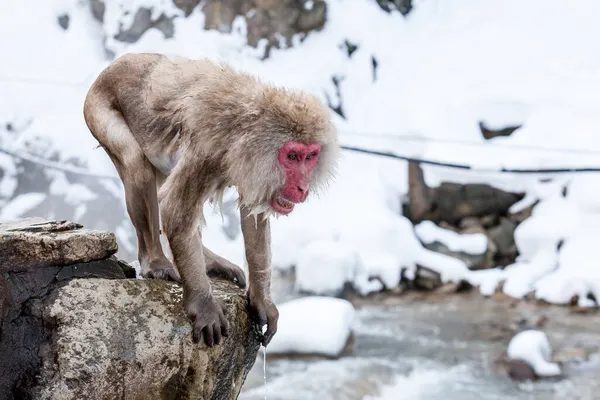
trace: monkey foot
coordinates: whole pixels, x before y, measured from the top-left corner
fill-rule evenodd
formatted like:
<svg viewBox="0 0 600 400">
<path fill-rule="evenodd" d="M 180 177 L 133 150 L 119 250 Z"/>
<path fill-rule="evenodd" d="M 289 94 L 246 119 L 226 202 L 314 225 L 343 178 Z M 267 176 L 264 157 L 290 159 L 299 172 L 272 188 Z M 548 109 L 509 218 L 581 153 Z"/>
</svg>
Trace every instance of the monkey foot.
<svg viewBox="0 0 600 400">
<path fill-rule="evenodd" d="M 229 323 L 226 318 L 227 310 L 224 303 L 212 295 L 209 290 L 190 290 L 184 287 L 184 309 L 188 317 L 191 320 L 193 329 L 192 336 L 193 343 L 199 343 L 202 336 L 206 344 L 210 347 L 220 343 L 222 337 L 228 336 Z"/>
<path fill-rule="evenodd" d="M 238 267 L 234 265 L 225 265 L 220 263 L 216 261 L 214 261 L 206 265 L 207 276 L 217 277 L 221 277 L 229 280 L 241 288 L 246 288 L 246 278 L 243 270 Z"/>
<path fill-rule="evenodd" d="M 141 275 L 145 278 L 172 281 L 180 283 L 182 282 L 180 276 L 169 261 L 166 260 L 164 261 L 151 262 L 149 266 L 147 271 L 143 271 Z"/>
</svg>

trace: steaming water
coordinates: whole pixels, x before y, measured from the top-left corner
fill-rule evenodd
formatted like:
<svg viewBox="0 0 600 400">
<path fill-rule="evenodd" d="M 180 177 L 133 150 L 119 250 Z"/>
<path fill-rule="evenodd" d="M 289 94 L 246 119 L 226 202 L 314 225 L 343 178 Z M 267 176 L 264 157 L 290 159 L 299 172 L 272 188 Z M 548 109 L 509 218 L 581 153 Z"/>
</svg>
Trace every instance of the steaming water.
<svg viewBox="0 0 600 400">
<path fill-rule="evenodd" d="M 437 400 L 564 399 L 600 399 L 600 358 L 593 358 L 585 363 L 570 364 L 563 367 L 568 378 L 558 381 L 546 381 L 533 384 L 516 384 L 503 374 L 494 371 L 493 362 L 502 352 L 511 336 L 505 329 L 517 314 L 512 311 L 488 307 L 475 297 L 457 304 L 415 302 L 394 306 L 369 305 L 358 309 L 355 331 L 355 344 L 352 353 L 337 360 L 313 359 L 271 359 L 266 366 L 264 357 L 259 357 L 244 386 L 240 400 L 261 400 L 267 388 L 270 400 L 393 400 Z M 600 346 L 600 332 L 594 336 Z M 592 330 L 594 317 L 588 317 Z M 568 331 L 563 335 L 567 338 L 574 332 Z M 269 383 L 264 378 L 268 369 Z M 259 379 L 262 368 L 264 379 Z"/>
</svg>

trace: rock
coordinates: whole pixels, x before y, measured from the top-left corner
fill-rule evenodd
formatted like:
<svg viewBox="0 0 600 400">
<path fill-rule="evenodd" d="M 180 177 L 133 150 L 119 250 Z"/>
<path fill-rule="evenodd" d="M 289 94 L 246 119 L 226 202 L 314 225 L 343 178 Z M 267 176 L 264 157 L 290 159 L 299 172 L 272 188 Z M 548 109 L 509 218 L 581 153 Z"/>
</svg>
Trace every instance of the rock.
<svg viewBox="0 0 600 400">
<path fill-rule="evenodd" d="M 185 18 L 186 17 L 188 17 L 192 12 L 195 7 L 199 5 L 200 1 L 201 0 L 173 0 L 175 6 L 179 8 L 184 11 Z"/>
<path fill-rule="evenodd" d="M 82 229 L 81 225 L 63 220 L 59 221 L 46 221 L 40 218 L 29 218 L 20 220 L 0 223 L 0 272 L 18 272 L 43 267 L 72 264 L 104 259 L 117 252 L 117 245 L 115 237 L 112 233 Z"/>
<path fill-rule="evenodd" d="M 61 14 L 57 19 L 57 21 L 59 25 L 63 30 L 67 30 L 69 26 L 70 18 L 68 14 Z"/>
<path fill-rule="evenodd" d="M 409 162 L 408 167 L 408 216 L 413 223 L 416 223 L 425 220 L 432 207 L 432 202 L 433 192 L 425 183 L 423 171 L 419 164 L 415 162 Z"/>
<path fill-rule="evenodd" d="M 44 221 L 36 218 L 1 224 L 0 283 L 0 398 L 9 400 L 34 398 L 63 400 L 89 398 L 91 392 L 96 399 L 141 398 L 177 399 L 184 398 L 229 399 L 237 397 L 247 373 L 254 363 L 260 344 L 248 315 L 246 293 L 230 282 L 212 279 L 213 293 L 226 304 L 231 328 L 229 334 L 218 346 L 209 349 L 202 343 L 195 345 L 191 342 L 191 326 L 181 307 L 182 291 L 180 284 L 165 281 L 126 279 L 132 270 L 112 254 L 117 250 L 113 234 L 84 229 L 69 221 Z"/>
<path fill-rule="evenodd" d="M 510 206 L 523 198 L 522 194 L 509 193 L 485 184 L 458 184 L 445 182 L 438 187 L 434 189 L 433 202 L 434 214 L 435 218 L 427 218 L 436 221 L 445 221 L 453 225 L 457 225 L 460 220 L 467 217 L 482 217 L 490 215 L 506 215 Z"/>
<path fill-rule="evenodd" d="M 468 230 L 469 232 L 467 233 L 474 233 L 478 232 L 481 233 L 485 233 L 485 230 L 481 224 L 479 219 L 475 217 L 466 217 L 461 220 L 458 226 L 463 232 Z"/>
<path fill-rule="evenodd" d="M 484 122 L 480 120 L 479 127 L 483 137 L 487 140 L 489 140 L 495 137 L 504 137 L 509 136 L 514 132 L 520 128 L 521 128 L 521 125 L 512 126 L 508 126 L 504 128 L 500 129 L 492 129 L 486 126 Z"/>
<path fill-rule="evenodd" d="M 99 22 L 103 22 L 104 17 L 105 9 L 106 8 L 104 0 L 90 0 L 90 9 L 92 13 L 92 14 Z"/>
<path fill-rule="evenodd" d="M 404 16 L 408 15 L 411 11 L 413 7 L 412 0 L 377 0 L 378 5 L 386 12 L 390 12 L 396 9 Z"/>
<path fill-rule="evenodd" d="M 517 254 L 517 248 L 514 239 L 514 233 L 517 226 L 517 223 L 505 217 L 501 217 L 499 225 L 493 227 L 488 230 L 488 238 L 496 244 L 498 251 L 496 258 L 496 264 L 505 266 L 513 262 Z"/>
<path fill-rule="evenodd" d="M 480 224 L 487 228 L 494 225 L 498 216 L 507 215 L 511 206 L 524 197 L 524 193 L 510 193 L 486 184 L 460 184 L 444 182 L 439 186 L 434 188 L 428 188 L 425 184 L 420 164 L 409 164 L 409 188 L 408 195 L 409 201 L 407 217 L 415 223 L 425 220 L 430 220 L 436 223 L 445 222 L 453 226 L 458 226 L 461 221 L 466 218 L 480 218 Z"/>
<path fill-rule="evenodd" d="M 441 279 L 441 275 L 437 272 L 429 268 L 423 266 L 417 265 L 415 277 L 412 283 L 417 289 L 432 290 L 441 287 L 443 283 Z"/>
<path fill-rule="evenodd" d="M 253 364 L 260 345 L 253 333 L 246 311 L 247 304 L 243 291 L 224 281 L 213 281 L 213 292 L 227 305 L 231 331 L 221 344 L 209 349 L 204 344 L 194 345 L 191 341 L 191 327 L 181 309 L 182 290 L 180 285 L 162 281 L 85 279 L 71 282 L 57 291 L 54 301 L 46 308 L 44 317 L 54 325 L 53 342 L 58 350 L 46 363 L 36 386 L 32 391 L 40 399 L 55 399 L 55 393 L 61 393 L 61 399 L 82 399 L 88 392 L 101 393 L 106 398 L 161 398 L 166 392 L 173 398 L 230 399 L 236 397 L 241 388 L 245 376 Z M 82 308 L 82 304 L 89 304 L 88 308 Z"/>
<path fill-rule="evenodd" d="M 309 32 L 322 29 L 326 20 L 327 9 L 326 2 L 322 0 L 303 1 L 289 0 L 278 1 L 268 0 L 230 0 L 226 1 L 216 0 L 204 1 L 202 10 L 206 16 L 205 29 L 215 29 L 221 32 L 227 33 L 231 32 L 234 19 L 239 16 L 245 17 L 247 26 L 247 40 L 249 45 L 256 47 L 262 39 L 266 39 L 267 45 L 265 51 L 265 58 L 269 56 L 269 52 L 272 47 L 279 48 L 293 46 L 292 37 L 298 34 L 306 36 Z"/>
<path fill-rule="evenodd" d="M 122 30 L 116 35 L 114 37 L 116 40 L 127 43 L 136 43 L 142 35 L 152 27 L 161 31 L 166 39 L 174 37 L 174 25 L 172 19 L 162 14 L 156 20 L 152 20 L 152 9 L 141 7 L 136 12 L 134 16 L 133 21 L 128 29 Z"/>
<path fill-rule="evenodd" d="M 539 379 L 536 375 L 531 366 L 530 366 L 525 362 L 521 360 L 508 360 L 508 374 L 510 378 L 516 381 L 533 381 Z"/>
</svg>

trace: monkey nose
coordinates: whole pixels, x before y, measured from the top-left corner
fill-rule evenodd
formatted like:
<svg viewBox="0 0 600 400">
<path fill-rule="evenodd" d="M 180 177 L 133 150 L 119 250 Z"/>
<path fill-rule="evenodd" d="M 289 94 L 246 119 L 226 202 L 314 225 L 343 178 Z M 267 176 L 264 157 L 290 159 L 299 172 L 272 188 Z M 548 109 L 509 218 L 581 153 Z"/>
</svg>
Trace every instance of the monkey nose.
<svg viewBox="0 0 600 400">
<path fill-rule="evenodd" d="M 298 186 L 298 191 L 302 193 L 304 193 L 308 191 L 308 184 L 301 184 L 299 185 Z"/>
</svg>

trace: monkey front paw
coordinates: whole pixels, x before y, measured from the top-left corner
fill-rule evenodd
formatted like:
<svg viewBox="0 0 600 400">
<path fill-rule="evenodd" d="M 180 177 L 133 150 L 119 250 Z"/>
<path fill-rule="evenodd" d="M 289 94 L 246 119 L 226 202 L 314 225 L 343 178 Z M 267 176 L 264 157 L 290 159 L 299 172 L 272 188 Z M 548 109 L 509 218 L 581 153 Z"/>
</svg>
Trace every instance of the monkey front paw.
<svg viewBox="0 0 600 400">
<path fill-rule="evenodd" d="M 172 281 L 180 283 L 182 282 L 179 274 L 168 260 L 163 260 L 150 262 L 149 266 L 147 271 L 143 271 L 141 275 L 145 278 Z"/>
<path fill-rule="evenodd" d="M 258 296 L 254 296 L 249 292 L 248 294 L 249 306 L 252 318 L 254 321 L 257 334 L 261 339 L 262 345 L 266 347 L 274 336 L 277 331 L 277 328 L 279 313 L 277 308 L 270 298 L 267 298 Z M 263 335 L 262 329 L 265 324 L 267 325 L 267 329 Z"/>
<path fill-rule="evenodd" d="M 229 265 L 224 264 L 214 261 L 206 266 L 207 275 L 212 276 L 216 276 L 224 278 L 229 280 L 241 288 L 246 288 L 246 278 L 243 270 L 233 264 Z"/>
<path fill-rule="evenodd" d="M 194 343 L 199 343 L 202 335 L 206 344 L 211 347 L 215 344 L 219 344 L 222 336 L 228 336 L 229 324 L 226 318 L 227 310 L 223 302 L 212 295 L 209 290 L 186 290 L 184 287 L 184 309 L 186 314 L 192 323 L 193 330 L 192 335 L 192 339 Z"/>
</svg>

